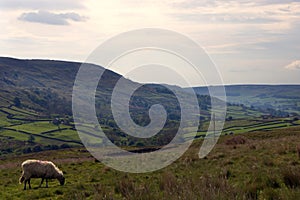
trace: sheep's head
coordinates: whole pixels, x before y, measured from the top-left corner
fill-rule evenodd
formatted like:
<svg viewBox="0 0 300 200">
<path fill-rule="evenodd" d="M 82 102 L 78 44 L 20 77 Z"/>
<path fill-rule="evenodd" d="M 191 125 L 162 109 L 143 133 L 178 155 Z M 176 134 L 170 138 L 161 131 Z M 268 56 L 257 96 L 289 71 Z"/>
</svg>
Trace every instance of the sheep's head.
<svg viewBox="0 0 300 200">
<path fill-rule="evenodd" d="M 61 175 L 58 179 L 60 183 L 60 185 L 64 185 L 65 181 L 65 179 L 63 175 Z"/>
</svg>

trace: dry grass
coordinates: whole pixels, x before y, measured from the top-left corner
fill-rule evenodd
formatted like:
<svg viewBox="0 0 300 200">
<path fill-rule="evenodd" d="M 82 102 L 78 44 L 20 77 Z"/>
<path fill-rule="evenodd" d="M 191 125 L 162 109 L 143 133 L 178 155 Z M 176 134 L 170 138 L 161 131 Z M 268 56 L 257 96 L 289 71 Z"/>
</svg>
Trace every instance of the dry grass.
<svg viewBox="0 0 300 200">
<path fill-rule="evenodd" d="M 289 166 L 283 169 L 282 170 L 282 175 L 284 183 L 286 186 L 293 189 L 298 188 L 300 187 L 300 167 L 293 167 Z"/>
<path fill-rule="evenodd" d="M 296 149 L 298 154 L 298 158 L 300 159 L 300 145 L 297 145 Z"/>
<path fill-rule="evenodd" d="M 247 141 L 246 137 L 239 135 L 237 136 L 235 136 L 227 140 L 226 143 L 228 145 L 234 145 L 245 144 Z"/>
<path fill-rule="evenodd" d="M 252 133 L 241 136 L 222 136 L 212 152 L 204 159 L 198 159 L 198 153 L 202 140 L 195 141 L 186 153 L 178 160 L 166 168 L 152 173 L 142 174 L 130 174 L 119 172 L 107 167 L 91 158 L 89 154 L 73 149 L 62 151 L 43 152 L 33 155 L 39 158 L 47 157 L 48 159 L 60 161 L 61 167 L 66 173 L 67 184 L 62 187 L 55 187 L 55 183 L 48 189 L 40 189 L 23 192 L 22 187 L 17 184 L 17 180 L 20 175 L 20 169 L 16 165 L 30 155 L 0 160 L 0 165 L 11 167 L 1 170 L 0 176 L 0 199 L 34 199 L 38 198 L 43 199 L 124 199 L 128 200 L 172 199 L 176 200 L 195 199 L 206 199 L 210 200 L 219 199 L 300 199 L 300 164 L 297 146 L 300 142 L 300 138 L 297 134 L 286 132 L 289 130 L 277 130 L 272 137 L 269 132 L 260 132 Z M 235 148 L 227 144 L 230 141 L 242 141 L 235 138 L 242 138 L 246 143 L 234 143 Z M 77 157 L 80 159 L 72 159 Z"/>
</svg>

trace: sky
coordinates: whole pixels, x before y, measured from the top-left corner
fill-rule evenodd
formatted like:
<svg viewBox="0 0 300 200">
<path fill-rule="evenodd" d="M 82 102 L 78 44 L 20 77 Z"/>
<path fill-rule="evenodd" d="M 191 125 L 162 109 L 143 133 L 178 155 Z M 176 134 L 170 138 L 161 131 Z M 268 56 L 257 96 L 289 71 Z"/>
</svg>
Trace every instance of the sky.
<svg viewBox="0 0 300 200">
<path fill-rule="evenodd" d="M 207 53 L 218 68 L 225 84 L 300 84 L 300 1 L 287 0 L 283 1 L 275 0 L 231 0 L 227 1 L 215 0 L 176 0 L 172 1 L 166 0 L 113 0 L 109 1 L 89 0 L 0 0 L 0 56 L 6 56 L 18 58 L 31 58 L 64 60 L 84 62 L 93 50 L 102 43 L 111 37 L 130 30 L 145 28 L 161 28 L 175 31 L 185 35 L 197 42 Z M 170 76 L 164 69 L 160 75 L 166 75 L 168 83 Z"/>
</svg>

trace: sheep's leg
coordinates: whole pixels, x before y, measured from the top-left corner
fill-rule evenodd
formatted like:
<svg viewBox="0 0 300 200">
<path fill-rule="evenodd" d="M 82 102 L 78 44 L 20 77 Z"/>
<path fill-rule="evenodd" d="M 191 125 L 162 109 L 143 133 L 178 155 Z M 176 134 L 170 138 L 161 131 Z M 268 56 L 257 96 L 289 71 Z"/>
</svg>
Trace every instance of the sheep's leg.
<svg viewBox="0 0 300 200">
<path fill-rule="evenodd" d="M 44 179 L 43 177 L 39 186 L 40 187 L 41 187 L 44 181 Z"/>
<path fill-rule="evenodd" d="M 30 178 L 28 181 L 29 189 L 31 189 Z"/>
<path fill-rule="evenodd" d="M 46 179 L 46 188 L 48 188 L 48 179 Z"/>
<path fill-rule="evenodd" d="M 26 186 L 27 180 L 25 180 L 24 183 L 24 190 L 26 190 Z"/>
</svg>

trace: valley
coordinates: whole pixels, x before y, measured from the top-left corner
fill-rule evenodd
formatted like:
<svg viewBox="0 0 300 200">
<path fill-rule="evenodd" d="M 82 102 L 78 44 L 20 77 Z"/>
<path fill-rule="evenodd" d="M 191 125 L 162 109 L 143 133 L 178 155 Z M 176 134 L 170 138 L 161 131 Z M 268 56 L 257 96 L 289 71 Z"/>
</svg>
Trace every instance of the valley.
<svg viewBox="0 0 300 200">
<path fill-rule="evenodd" d="M 219 141 L 211 153 L 203 159 L 199 159 L 198 153 L 204 137 L 211 133 L 207 131 L 211 118 L 211 99 L 206 88 L 195 88 L 200 109 L 198 130 L 195 138 L 188 131 L 184 136 L 185 141 L 194 140 L 189 150 L 179 159 L 167 167 L 156 172 L 144 174 L 131 174 L 117 171 L 105 166 L 93 158 L 83 145 L 77 133 L 72 115 L 72 86 L 81 63 L 61 61 L 39 60 L 22 60 L 10 58 L 0 58 L 0 139 L 0 199 L 7 199 L 171 199 L 296 199 L 300 197 L 300 167 L 299 156 L 300 130 L 299 85 L 287 86 L 246 85 L 242 86 L 225 86 L 228 96 L 226 120 Z M 96 107 L 99 124 L 107 136 L 115 145 L 133 152 L 144 152 L 157 150 L 172 140 L 180 124 L 180 106 L 173 92 L 163 85 L 151 84 L 143 86 L 126 79 L 128 83 L 141 86 L 134 94 L 130 101 L 130 113 L 133 121 L 141 126 L 146 126 L 150 121 L 148 110 L 153 104 L 162 104 L 168 113 L 164 128 L 160 133 L 148 139 L 135 138 L 124 133 L 115 123 L 110 106 L 111 93 L 117 81 L 126 78 L 106 69 L 96 91 Z M 50 188 L 37 188 L 38 180 L 32 180 L 33 190 L 24 191 L 18 183 L 21 162 L 30 158 L 51 160 L 59 165 L 64 172 L 67 180 L 66 185 L 62 187 L 55 181 L 50 181 Z M 83 124 L 86 133 L 93 133 L 97 127 Z M 173 86 L 177 89 L 184 93 L 184 89 Z"/>
</svg>

